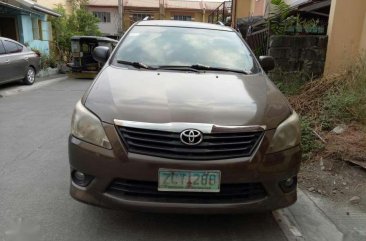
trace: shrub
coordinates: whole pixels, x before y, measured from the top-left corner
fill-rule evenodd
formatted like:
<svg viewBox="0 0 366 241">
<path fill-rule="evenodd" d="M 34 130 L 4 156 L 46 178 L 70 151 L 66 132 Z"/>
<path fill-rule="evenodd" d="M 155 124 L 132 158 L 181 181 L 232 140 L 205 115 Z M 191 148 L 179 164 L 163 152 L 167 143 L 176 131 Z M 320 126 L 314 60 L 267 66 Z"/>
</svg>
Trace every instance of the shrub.
<svg viewBox="0 0 366 241">
<path fill-rule="evenodd" d="M 362 58 L 361 60 L 348 71 L 345 77 L 346 79 L 341 83 L 339 87 L 329 90 L 326 94 L 324 99 L 323 114 L 327 116 L 331 121 L 336 122 L 338 121 L 345 122 L 357 121 L 366 124 L 366 58 Z"/>
<path fill-rule="evenodd" d="M 276 68 L 276 69 L 270 72 L 269 76 L 281 91 L 283 93 L 287 96 L 290 96 L 298 94 L 301 89 L 302 86 L 308 81 L 308 77 L 303 71 L 299 71 L 285 72 L 278 68 Z"/>
</svg>

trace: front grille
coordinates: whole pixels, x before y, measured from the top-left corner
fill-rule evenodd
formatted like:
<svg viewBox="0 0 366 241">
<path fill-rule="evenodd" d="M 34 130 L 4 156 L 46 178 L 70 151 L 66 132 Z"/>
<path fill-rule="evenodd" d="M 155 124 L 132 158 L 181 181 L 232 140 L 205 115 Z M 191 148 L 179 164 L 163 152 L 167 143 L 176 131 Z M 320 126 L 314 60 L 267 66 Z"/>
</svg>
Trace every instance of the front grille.
<svg viewBox="0 0 366 241">
<path fill-rule="evenodd" d="M 244 202 L 263 199 L 267 196 L 265 189 L 261 183 L 252 183 L 230 184 L 221 184 L 220 192 L 218 193 L 183 192 L 164 192 L 158 191 L 158 186 L 157 182 L 132 181 L 133 180 L 115 179 L 107 190 L 107 193 L 116 196 L 130 197 L 136 199 L 146 199 L 163 202 L 175 202 L 198 203 L 223 203 Z"/>
<path fill-rule="evenodd" d="M 117 127 L 118 131 L 129 152 L 146 155 L 175 159 L 198 160 L 213 160 L 233 158 L 244 157 L 250 156 L 253 152 L 263 136 L 263 132 L 249 132 L 227 133 L 217 133 L 203 134 L 203 141 L 197 145 L 189 145 L 183 144 L 180 140 L 180 133 L 127 127 Z"/>
</svg>

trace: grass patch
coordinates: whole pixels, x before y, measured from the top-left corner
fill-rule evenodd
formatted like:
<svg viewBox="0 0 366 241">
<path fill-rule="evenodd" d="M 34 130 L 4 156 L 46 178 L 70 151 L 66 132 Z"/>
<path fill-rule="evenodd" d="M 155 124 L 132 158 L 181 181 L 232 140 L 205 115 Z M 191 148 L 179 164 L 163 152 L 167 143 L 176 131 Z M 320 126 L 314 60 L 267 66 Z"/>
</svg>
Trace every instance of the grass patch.
<svg viewBox="0 0 366 241">
<path fill-rule="evenodd" d="M 366 55 L 354 62 L 352 66 L 342 73 L 337 75 L 311 80 L 301 72 L 284 72 L 277 69 L 270 73 L 271 78 L 282 92 L 288 97 L 291 104 L 301 117 L 302 137 L 302 146 L 305 159 L 311 158 L 312 154 L 323 147 L 323 143 L 317 138 L 313 132 L 330 131 L 339 124 L 348 124 L 355 122 L 366 125 Z"/>
<path fill-rule="evenodd" d="M 300 118 L 301 130 L 301 143 L 303 155 L 303 159 L 306 160 L 311 158 L 313 153 L 323 148 L 323 144 L 322 143 L 318 141 L 313 132 L 313 125 L 312 127 L 313 122 L 305 116 Z"/>
<path fill-rule="evenodd" d="M 332 123 L 341 122 L 348 123 L 354 121 L 366 124 L 366 60 L 359 63 L 351 69 L 348 73 L 349 74 L 341 85 L 340 87 L 330 90 L 326 93 L 323 104 L 323 108 L 322 115 L 327 117 Z"/>
<path fill-rule="evenodd" d="M 269 75 L 271 79 L 276 85 L 280 90 L 283 93 L 287 96 L 290 96 L 298 94 L 303 85 L 310 79 L 301 71 L 287 72 L 283 71 L 280 69 L 276 69 L 269 73 Z"/>
</svg>

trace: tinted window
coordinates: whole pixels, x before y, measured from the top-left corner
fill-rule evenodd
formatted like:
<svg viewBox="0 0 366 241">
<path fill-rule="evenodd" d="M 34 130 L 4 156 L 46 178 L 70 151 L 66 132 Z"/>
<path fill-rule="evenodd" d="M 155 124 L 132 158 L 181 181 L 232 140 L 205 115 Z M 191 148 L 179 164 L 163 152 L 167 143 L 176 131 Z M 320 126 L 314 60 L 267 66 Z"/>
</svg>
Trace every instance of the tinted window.
<svg viewBox="0 0 366 241">
<path fill-rule="evenodd" d="M 140 62 L 151 66 L 170 65 L 191 66 L 189 65 L 199 64 L 212 67 L 220 67 L 246 71 L 249 72 L 254 72 L 256 68 L 253 58 L 246 46 L 235 32 L 204 29 L 152 26 L 136 26 L 129 33 L 118 49 L 114 62 L 116 64 L 117 60 L 121 60 L 135 62 Z"/>
<path fill-rule="evenodd" d="M 5 50 L 2 42 L 0 39 L 0 55 L 3 54 L 5 54 Z"/>
<path fill-rule="evenodd" d="M 5 40 L 4 42 L 3 40 L 5 48 L 8 54 L 9 53 L 14 53 L 21 52 L 23 48 L 22 46 L 13 42 Z"/>
</svg>

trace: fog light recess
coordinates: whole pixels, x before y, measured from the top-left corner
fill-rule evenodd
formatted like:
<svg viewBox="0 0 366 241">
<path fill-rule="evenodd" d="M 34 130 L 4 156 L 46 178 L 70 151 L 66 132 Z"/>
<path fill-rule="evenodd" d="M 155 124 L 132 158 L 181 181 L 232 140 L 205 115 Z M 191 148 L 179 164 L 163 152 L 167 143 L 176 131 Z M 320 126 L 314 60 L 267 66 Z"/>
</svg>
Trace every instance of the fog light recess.
<svg viewBox="0 0 366 241">
<path fill-rule="evenodd" d="M 93 178 L 93 177 L 82 172 L 78 171 L 74 170 L 76 171 L 73 171 L 71 177 L 73 182 L 78 185 L 84 187 L 88 186 L 92 180 Z"/>
<path fill-rule="evenodd" d="M 279 183 L 280 187 L 281 188 L 283 192 L 288 193 L 296 189 L 297 185 L 297 176 L 293 177 L 292 177 L 284 180 Z"/>
</svg>

